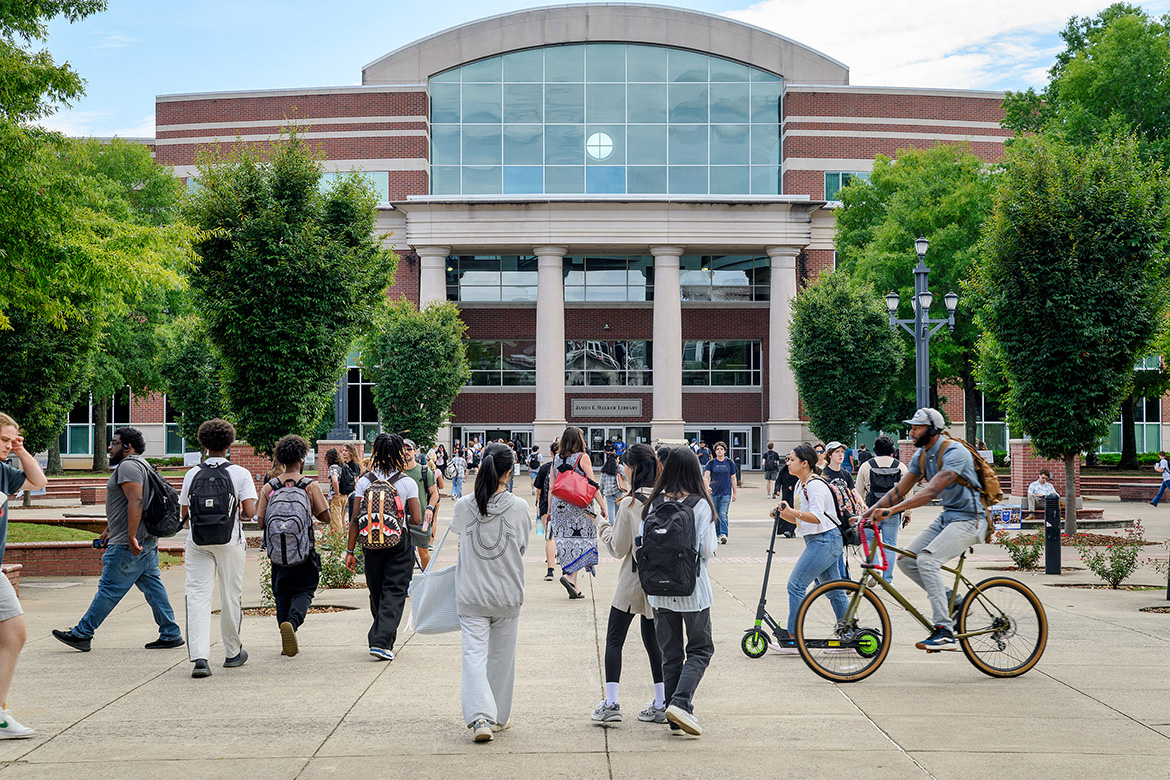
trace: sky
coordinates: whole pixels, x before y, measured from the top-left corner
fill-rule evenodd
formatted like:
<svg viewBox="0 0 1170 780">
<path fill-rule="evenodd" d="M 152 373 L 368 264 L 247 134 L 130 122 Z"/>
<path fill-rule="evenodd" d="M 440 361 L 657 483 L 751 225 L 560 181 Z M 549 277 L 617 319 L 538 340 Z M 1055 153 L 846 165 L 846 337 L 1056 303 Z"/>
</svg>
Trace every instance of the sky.
<svg viewBox="0 0 1170 780">
<path fill-rule="evenodd" d="M 493 15 L 553 4 L 518 0 L 436 0 L 409 3 L 366 0 L 204 0 L 109 0 L 108 10 L 73 24 L 57 20 L 50 25 L 47 46 L 57 62 L 69 62 L 88 83 L 85 97 L 41 122 L 47 127 L 75 136 L 154 137 L 154 96 L 173 93 L 354 85 L 360 83 L 362 67 L 392 50 L 442 30 Z M 869 86 L 938 87 L 1002 90 L 1044 86 L 1056 53 L 1063 48 L 1059 33 L 1072 15 L 1091 16 L 1110 4 L 1104 0 L 905 0 L 892 3 L 867 0 L 766 0 L 750 3 L 727 0 L 677 0 L 669 5 L 720 15 L 765 28 L 827 54 L 850 67 L 850 84 Z M 1170 0 L 1150 0 L 1140 5 L 1153 16 L 1170 12 Z"/>
</svg>

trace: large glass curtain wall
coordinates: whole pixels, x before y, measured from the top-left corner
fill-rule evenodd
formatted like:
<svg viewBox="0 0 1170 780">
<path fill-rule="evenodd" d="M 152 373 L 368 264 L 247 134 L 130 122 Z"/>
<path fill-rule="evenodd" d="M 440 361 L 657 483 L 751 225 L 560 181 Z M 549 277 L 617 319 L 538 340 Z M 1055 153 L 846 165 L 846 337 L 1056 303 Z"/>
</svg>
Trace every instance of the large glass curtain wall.
<svg viewBox="0 0 1170 780">
<path fill-rule="evenodd" d="M 526 50 L 488 58 L 440 73 L 430 78 L 431 194 L 761 194 L 779 194 L 781 78 L 730 60 L 695 52 L 655 46 L 598 43 Z"/>
</svg>

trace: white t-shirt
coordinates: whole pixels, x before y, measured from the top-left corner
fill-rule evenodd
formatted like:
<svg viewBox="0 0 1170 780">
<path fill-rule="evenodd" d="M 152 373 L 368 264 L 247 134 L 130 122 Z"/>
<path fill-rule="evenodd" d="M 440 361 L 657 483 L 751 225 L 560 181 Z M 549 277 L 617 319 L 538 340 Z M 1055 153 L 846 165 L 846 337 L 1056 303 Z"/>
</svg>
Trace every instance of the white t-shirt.
<svg viewBox="0 0 1170 780">
<path fill-rule="evenodd" d="M 1159 461 L 1158 465 L 1161 469 L 1161 476 L 1163 481 L 1170 480 L 1170 466 L 1168 466 L 1167 460 L 1163 458 Z"/>
<path fill-rule="evenodd" d="M 403 473 L 393 484 L 405 503 L 409 498 L 419 498 L 418 486 L 414 479 Z M 361 498 L 366 490 L 373 481 L 383 480 L 390 476 L 371 470 L 361 477 L 357 482 L 354 493 L 355 498 Z"/>
<path fill-rule="evenodd" d="M 797 534 L 801 536 L 820 534 L 838 527 L 835 520 L 836 512 L 834 499 L 828 485 L 823 480 L 810 477 L 803 486 L 799 485 L 795 488 L 794 495 L 797 510 L 810 513 L 821 519 L 819 523 L 815 524 L 802 520 L 797 523 Z"/>
<path fill-rule="evenodd" d="M 227 471 L 231 478 L 235 490 L 239 508 L 229 544 L 242 544 L 241 518 L 242 505 L 245 500 L 258 498 L 256 487 L 250 472 L 242 466 L 230 463 L 226 458 L 216 457 L 208 457 L 205 462 L 210 465 L 217 465 L 228 464 Z M 189 493 L 194 476 L 201 468 L 197 466 L 185 474 L 179 497 L 180 506 L 189 506 Z M 188 540 L 192 532 L 188 531 Z"/>
</svg>

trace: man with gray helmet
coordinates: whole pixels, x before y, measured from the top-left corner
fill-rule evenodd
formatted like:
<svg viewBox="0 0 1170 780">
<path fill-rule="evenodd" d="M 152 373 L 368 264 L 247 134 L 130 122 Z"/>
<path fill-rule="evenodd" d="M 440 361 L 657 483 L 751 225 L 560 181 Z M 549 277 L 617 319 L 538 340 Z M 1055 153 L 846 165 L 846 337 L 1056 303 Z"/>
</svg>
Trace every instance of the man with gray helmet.
<svg viewBox="0 0 1170 780">
<path fill-rule="evenodd" d="M 892 515 L 925 505 L 937 497 L 942 502 L 943 510 L 939 517 L 918 535 L 905 549 L 916 554 L 918 558 L 899 558 L 898 565 L 907 576 L 926 591 L 933 611 L 934 630 L 928 638 L 915 644 L 917 648 L 927 650 L 957 650 L 949 606 L 950 597 L 940 568 L 969 547 L 982 541 L 988 520 L 979 493 L 980 482 L 971 453 L 963 445 L 943 446 L 945 421 L 940 412 L 932 408 L 919 408 L 911 419 L 902 421 L 910 427 L 910 434 L 918 448 L 908 463 L 908 473 L 863 516 L 881 521 Z M 928 483 L 911 498 L 910 493 L 914 485 L 925 479 Z"/>
</svg>

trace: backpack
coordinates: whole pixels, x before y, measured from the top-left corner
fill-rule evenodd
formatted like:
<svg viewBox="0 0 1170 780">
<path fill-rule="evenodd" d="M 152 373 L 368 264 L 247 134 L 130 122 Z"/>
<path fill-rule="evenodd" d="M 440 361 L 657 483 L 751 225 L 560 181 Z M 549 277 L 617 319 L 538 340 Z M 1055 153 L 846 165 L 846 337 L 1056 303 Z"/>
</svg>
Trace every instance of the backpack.
<svg viewBox="0 0 1170 780">
<path fill-rule="evenodd" d="M 836 516 L 834 520 L 840 529 L 845 544 L 855 546 L 860 544 L 860 535 L 857 525 L 851 520 L 866 511 L 867 507 L 858 499 L 854 491 L 829 482 L 819 476 L 814 477 L 825 483 L 828 487 L 833 497 Z"/>
<path fill-rule="evenodd" d="M 870 464 L 870 485 L 865 498 L 868 505 L 873 506 L 900 481 L 902 473 L 899 466 L 896 462 L 888 467 L 878 467 L 875 462 Z"/>
<path fill-rule="evenodd" d="M 209 464 L 204 462 L 199 464 L 191 481 L 188 495 L 191 536 L 193 543 L 200 546 L 228 544 L 231 540 L 236 520 L 239 502 L 229 468 L 231 464 Z"/>
<path fill-rule="evenodd" d="M 363 494 L 361 512 L 358 520 L 359 540 L 364 549 L 386 549 L 395 547 L 401 544 L 406 534 L 406 508 L 402 498 L 394 484 L 403 475 L 400 470 L 387 479 L 377 479 L 369 483 Z"/>
<path fill-rule="evenodd" d="M 274 478 L 269 483 L 272 488 L 266 507 L 264 527 L 264 546 L 272 565 L 295 566 L 309 558 L 314 546 L 311 503 L 306 490 L 313 480 L 303 476 L 298 482 L 285 484 Z"/>
<path fill-rule="evenodd" d="M 956 474 L 956 483 L 966 488 L 977 492 L 985 510 L 992 505 L 1000 504 L 1005 498 L 998 476 L 991 465 L 987 463 L 969 443 L 962 439 L 957 439 L 947 435 L 940 444 L 937 459 L 937 468 L 942 471 L 942 455 L 951 443 L 961 444 L 972 455 L 975 471 L 980 485 L 976 487 Z M 988 514 L 988 523 L 984 538 L 984 543 L 990 542 L 994 525 L 991 521 L 990 514 Z M 919 467 L 922 477 L 925 477 L 925 450 L 921 449 Z"/>
<path fill-rule="evenodd" d="M 145 465 L 146 481 L 149 485 L 149 491 L 144 484 L 144 495 L 149 493 L 149 499 L 142 508 L 141 519 L 149 535 L 158 538 L 166 538 L 176 535 L 182 526 L 179 505 L 179 495 L 173 486 L 159 474 L 156 468 L 143 459 L 138 458 L 139 462 Z"/>
<path fill-rule="evenodd" d="M 356 481 L 353 473 L 348 467 L 343 464 L 338 479 L 338 490 L 339 494 L 344 495 L 352 494 L 355 489 Z"/>
<path fill-rule="evenodd" d="M 652 505 L 642 524 L 642 532 L 635 555 L 636 569 L 643 589 L 648 596 L 689 596 L 695 589 L 700 569 L 700 557 L 697 549 L 694 508 L 703 496 L 692 494 L 682 501 L 661 500 Z"/>
<path fill-rule="evenodd" d="M 778 471 L 780 466 L 780 458 L 779 454 L 772 450 L 768 450 L 763 457 L 765 471 Z"/>
<path fill-rule="evenodd" d="M 528 461 L 528 465 L 529 469 L 534 471 L 539 469 L 541 464 L 539 458 L 536 454 L 532 454 Z"/>
</svg>

